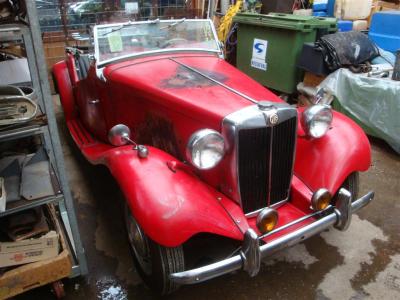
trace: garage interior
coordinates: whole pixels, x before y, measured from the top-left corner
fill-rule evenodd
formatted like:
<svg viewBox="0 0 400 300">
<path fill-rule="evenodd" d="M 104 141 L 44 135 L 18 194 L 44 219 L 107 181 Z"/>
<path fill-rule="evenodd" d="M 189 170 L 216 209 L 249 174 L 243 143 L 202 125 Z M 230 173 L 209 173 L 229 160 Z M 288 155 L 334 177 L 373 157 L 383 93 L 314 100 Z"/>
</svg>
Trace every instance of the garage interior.
<svg viewBox="0 0 400 300">
<path fill-rule="evenodd" d="M 13 242 L 30 241 L 47 237 L 50 232 L 57 232 L 57 253 L 22 263 L 13 255 L 14 264 L 0 265 L 0 299 L 159 299 L 159 295 L 147 287 L 134 264 L 124 222 L 124 202 L 119 183 L 106 166 L 91 164 L 81 152 L 70 133 L 68 114 L 60 99 L 60 88 L 53 73 L 53 66 L 66 58 L 66 48 L 77 48 L 85 54 L 92 48 L 91 31 L 95 25 L 153 20 L 184 20 L 210 18 L 215 27 L 225 61 L 277 95 L 292 106 L 304 110 L 316 104 L 329 104 L 332 109 L 345 115 L 365 133 L 371 146 L 371 161 L 368 171 L 359 173 L 359 196 L 375 191 L 375 198 L 370 204 L 353 215 L 349 228 L 343 232 L 331 228 L 262 260 L 258 274 L 253 278 L 241 269 L 197 284 L 185 285 L 164 298 L 173 299 L 229 299 L 235 297 L 241 299 L 398 299 L 400 295 L 400 213 L 400 144 L 398 111 L 400 107 L 400 32 L 394 29 L 396 21 L 400 21 L 400 5 L 398 1 L 327 1 L 173 1 L 90 1 L 25 1 L 0 1 L 0 103 L 22 95 L 11 95 L 6 86 L 28 86 L 36 91 L 36 99 L 31 99 L 24 91 L 21 98 L 30 98 L 40 113 L 19 124 L 5 123 L 0 112 L 0 144 L 1 150 L 0 177 L 5 194 L 4 209 L 0 206 L 0 245 L 12 242 L 8 231 L 11 216 L 33 217 L 22 212 L 39 208 L 47 223 L 47 231 L 32 233 Z M 6 171 L 11 155 L 23 155 L 21 187 L 28 159 L 41 153 L 46 148 L 47 176 L 33 175 L 39 188 L 51 184 L 51 194 L 39 195 L 37 199 L 9 201 Z M 345 64 L 340 56 L 326 54 L 327 46 L 347 48 L 342 44 L 322 37 L 349 32 L 363 55 L 371 55 L 361 62 L 349 54 L 344 58 L 355 61 Z M 191 249 L 199 255 L 218 252 L 218 246 L 206 241 Z M 334 145 L 340 153 L 351 152 L 357 141 L 349 144 L 337 138 Z M 265 41 L 266 52 L 261 59 L 254 54 L 255 39 Z M 22 70 L 4 65 L 25 58 Z M 225 78 L 205 74 L 213 80 L 224 83 Z M 29 133 L 18 131 L 27 125 L 34 126 Z M 24 27 L 27 31 L 10 30 L 10 25 Z M 280 44 L 282 51 L 275 51 L 274 43 Z M 205 88 L 199 84 L 188 88 Z M 56 176 L 57 185 L 49 178 Z M 279 62 L 278 67 L 272 63 L 273 59 Z"/>
</svg>

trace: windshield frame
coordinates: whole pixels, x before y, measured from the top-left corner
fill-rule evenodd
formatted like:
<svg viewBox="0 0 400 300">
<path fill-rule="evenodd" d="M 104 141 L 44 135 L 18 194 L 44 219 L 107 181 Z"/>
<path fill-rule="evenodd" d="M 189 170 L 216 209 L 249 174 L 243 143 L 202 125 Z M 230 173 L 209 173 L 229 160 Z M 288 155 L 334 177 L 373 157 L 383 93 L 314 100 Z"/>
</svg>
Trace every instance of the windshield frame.
<svg viewBox="0 0 400 300">
<path fill-rule="evenodd" d="M 218 55 L 219 57 L 223 57 L 223 53 L 218 39 L 216 31 L 211 19 L 185 19 L 185 22 L 209 22 L 211 27 L 213 36 L 218 48 L 219 49 L 191 48 L 177 48 L 161 49 L 139 52 L 141 53 L 135 53 L 122 55 L 117 57 L 101 61 L 99 56 L 100 52 L 99 50 L 98 35 L 98 29 L 110 27 L 126 26 L 127 25 L 131 26 L 144 24 L 163 23 L 174 23 L 182 19 L 170 19 L 166 20 L 158 20 L 140 21 L 120 23 L 114 23 L 98 25 L 95 25 L 93 30 L 94 44 L 94 56 L 96 60 L 97 69 L 112 63 L 124 60 L 131 58 L 139 57 L 148 56 L 159 54 L 163 54 L 181 52 L 199 52 L 214 53 Z"/>
</svg>

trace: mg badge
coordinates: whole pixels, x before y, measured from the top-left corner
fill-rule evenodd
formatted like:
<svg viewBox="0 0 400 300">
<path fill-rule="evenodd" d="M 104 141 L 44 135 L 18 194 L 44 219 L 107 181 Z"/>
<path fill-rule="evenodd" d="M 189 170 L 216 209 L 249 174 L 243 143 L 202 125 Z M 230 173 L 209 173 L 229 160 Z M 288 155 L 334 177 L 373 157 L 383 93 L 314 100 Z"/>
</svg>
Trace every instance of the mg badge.
<svg viewBox="0 0 400 300">
<path fill-rule="evenodd" d="M 271 114 L 269 118 L 270 124 L 274 125 L 278 123 L 279 119 L 278 115 L 276 113 L 272 113 L 274 114 Z"/>
</svg>

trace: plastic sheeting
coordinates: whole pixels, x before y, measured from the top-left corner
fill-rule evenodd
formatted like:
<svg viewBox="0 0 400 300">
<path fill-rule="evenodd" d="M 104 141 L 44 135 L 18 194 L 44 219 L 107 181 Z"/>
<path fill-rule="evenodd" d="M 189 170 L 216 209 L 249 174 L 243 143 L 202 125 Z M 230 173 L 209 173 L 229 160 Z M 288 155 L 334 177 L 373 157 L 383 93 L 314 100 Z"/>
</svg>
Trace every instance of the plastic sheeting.
<svg viewBox="0 0 400 300">
<path fill-rule="evenodd" d="M 395 58 L 396 58 L 394 54 L 390 52 L 378 47 L 380 56 L 377 57 L 372 60 L 371 62 L 373 65 L 378 64 L 383 64 L 388 63 L 392 66 L 394 66 L 395 62 Z"/>
<path fill-rule="evenodd" d="M 336 70 L 342 67 L 358 66 L 374 58 L 379 56 L 379 52 L 378 48 L 365 34 L 354 31 L 348 32 L 339 32 L 322 36 L 317 43 L 319 49 L 322 51 L 326 66 L 332 71 Z"/>
<path fill-rule="evenodd" d="M 375 78 L 369 77 L 365 74 L 355 74 L 347 69 L 339 69 L 327 77 L 319 86 L 329 89 L 337 99 L 344 110 L 344 113 L 360 123 L 367 133 L 371 134 L 385 140 L 396 152 L 400 154 L 400 83 L 389 79 Z"/>
</svg>

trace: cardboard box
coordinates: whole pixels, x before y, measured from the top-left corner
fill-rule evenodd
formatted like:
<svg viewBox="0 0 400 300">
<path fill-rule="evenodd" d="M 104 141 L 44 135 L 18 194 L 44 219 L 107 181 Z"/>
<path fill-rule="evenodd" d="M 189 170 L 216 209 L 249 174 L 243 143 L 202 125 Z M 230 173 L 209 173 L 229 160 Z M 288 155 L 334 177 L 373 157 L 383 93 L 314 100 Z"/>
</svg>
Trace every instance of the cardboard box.
<svg viewBox="0 0 400 300">
<path fill-rule="evenodd" d="M 378 11 L 391 10 L 398 10 L 400 7 L 400 5 L 398 4 L 385 1 L 374 1 L 372 8 L 373 8 L 374 12 Z"/>
<path fill-rule="evenodd" d="M 30 239 L 14 242 L 0 242 L 0 267 L 4 267 L 24 264 L 43 260 L 55 257 L 59 254 L 59 235 L 55 231 L 51 231 L 44 235 L 39 238 Z"/>
<path fill-rule="evenodd" d="M 305 72 L 305 76 L 304 77 L 303 82 L 305 86 L 315 87 L 319 85 L 326 77 L 327 76 L 320 76 L 309 72 Z"/>
<path fill-rule="evenodd" d="M 367 18 L 368 26 L 369 28 L 372 18 L 373 14 L 377 12 L 391 10 L 398 10 L 400 9 L 400 5 L 398 4 L 393 3 L 384 1 L 374 1 L 372 5 L 371 13 L 369 17 Z"/>
<path fill-rule="evenodd" d="M 70 251 L 65 238 L 66 232 L 62 229 L 53 205 L 48 205 L 46 210 L 47 210 L 50 220 L 50 224 L 59 236 L 60 253 L 55 257 L 15 267 L 7 271 L 0 276 L 0 300 L 7 299 L 37 287 L 45 285 L 70 276 L 72 269 L 72 259 L 70 253 Z"/>
</svg>

